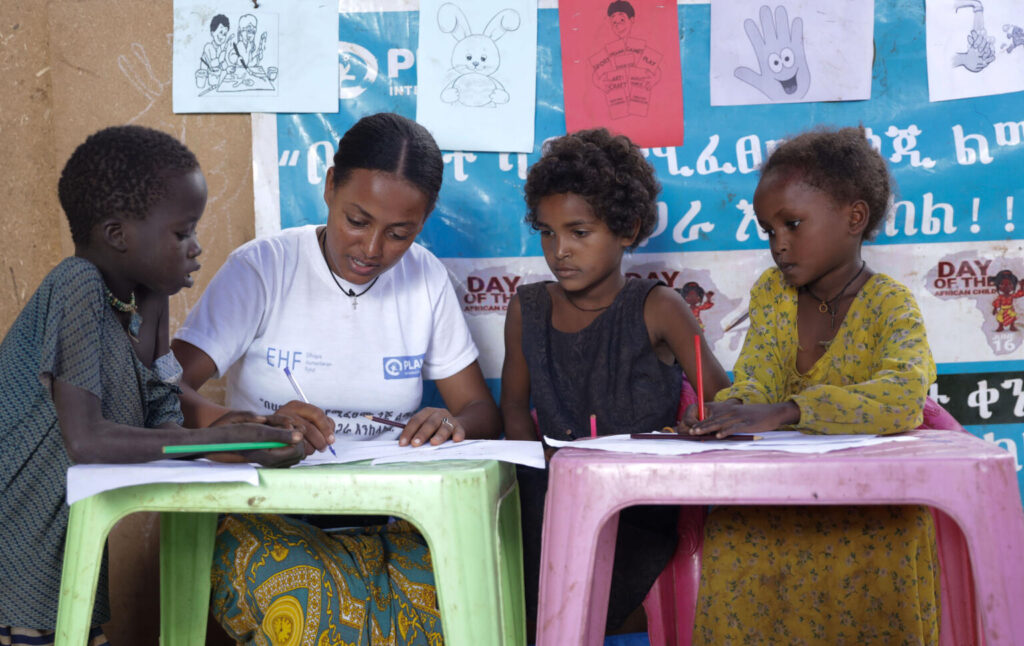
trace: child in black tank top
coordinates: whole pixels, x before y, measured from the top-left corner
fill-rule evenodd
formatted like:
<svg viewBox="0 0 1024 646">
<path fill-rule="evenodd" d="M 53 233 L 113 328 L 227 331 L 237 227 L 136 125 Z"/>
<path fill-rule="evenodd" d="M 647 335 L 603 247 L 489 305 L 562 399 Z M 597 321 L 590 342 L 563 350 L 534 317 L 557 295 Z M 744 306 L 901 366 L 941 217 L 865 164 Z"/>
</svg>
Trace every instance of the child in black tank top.
<svg viewBox="0 0 1024 646">
<path fill-rule="evenodd" d="M 675 425 L 683 374 L 694 384 L 697 377 L 693 338 L 701 336 L 703 363 L 703 389 L 707 399 L 729 384 L 726 374 L 714 358 L 688 305 L 677 292 L 652 280 L 626 280 L 621 265 L 624 252 L 635 249 L 653 230 L 657 220 L 656 199 L 660 186 L 638 148 L 624 136 L 613 136 L 602 128 L 567 135 L 548 143 L 541 159 L 531 168 L 526 182 L 527 222 L 540 233 L 545 259 L 557 281 L 522 286 L 509 304 L 505 328 L 505 358 L 502 375 L 501 407 L 508 439 L 539 440 L 538 433 L 565 440 L 589 435 L 591 414 L 596 416 L 598 435 L 654 430 Z M 677 509 L 663 506 L 624 509 L 620 519 L 607 628 L 615 630 L 639 604 L 675 550 Z M 541 525 L 547 471 L 519 469 L 523 506 L 524 552 L 528 620 L 536 620 Z M 536 427 L 531 414 L 531 401 L 537 415 Z"/>
</svg>

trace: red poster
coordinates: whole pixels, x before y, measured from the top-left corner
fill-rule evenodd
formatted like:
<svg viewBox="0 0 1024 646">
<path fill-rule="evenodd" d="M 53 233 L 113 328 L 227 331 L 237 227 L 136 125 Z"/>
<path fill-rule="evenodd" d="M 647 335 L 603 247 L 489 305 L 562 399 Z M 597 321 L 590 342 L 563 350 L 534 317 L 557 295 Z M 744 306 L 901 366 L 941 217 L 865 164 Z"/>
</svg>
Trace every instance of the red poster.
<svg viewBox="0 0 1024 646">
<path fill-rule="evenodd" d="M 682 146 L 684 129 L 677 0 L 560 0 L 559 7 L 566 123 L 568 131 L 604 126 L 613 132 L 626 135 L 641 147 Z"/>
</svg>

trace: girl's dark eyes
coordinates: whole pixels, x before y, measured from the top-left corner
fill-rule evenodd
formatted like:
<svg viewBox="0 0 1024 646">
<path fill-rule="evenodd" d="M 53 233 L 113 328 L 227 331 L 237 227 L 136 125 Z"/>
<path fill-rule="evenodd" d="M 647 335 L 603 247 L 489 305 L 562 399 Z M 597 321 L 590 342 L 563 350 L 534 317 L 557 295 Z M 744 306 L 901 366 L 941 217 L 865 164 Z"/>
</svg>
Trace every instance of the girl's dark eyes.
<svg viewBox="0 0 1024 646">
<path fill-rule="evenodd" d="M 350 216 L 346 216 L 347 221 L 351 226 L 358 227 L 363 227 L 367 225 L 367 221 L 357 220 Z"/>
<path fill-rule="evenodd" d="M 801 223 L 801 220 L 791 220 L 786 222 L 786 226 L 792 230 L 794 230 L 798 228 Z"/>
</svg>

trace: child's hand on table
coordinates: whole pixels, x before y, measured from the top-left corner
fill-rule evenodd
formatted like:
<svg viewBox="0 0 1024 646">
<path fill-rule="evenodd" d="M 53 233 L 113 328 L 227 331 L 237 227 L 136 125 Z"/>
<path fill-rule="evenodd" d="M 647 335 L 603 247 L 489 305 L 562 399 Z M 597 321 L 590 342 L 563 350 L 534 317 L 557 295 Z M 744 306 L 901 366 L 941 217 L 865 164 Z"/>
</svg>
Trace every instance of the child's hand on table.
<svg viewBox="0 0 1024 646">
<path fill-rule="evenodd" d="M 705 404 L 705 420 L 698 420 L 697 405 L 692 405 L 688 407 L 677 427 L 677 432 L 685 434 L 698 435 L 714 434 L 720 438 L 739 433 L 752 433 L 775 430 L 783 426 L 799 422 L 800 416 L 799 407 L 791 401 L 774 404 L 743 404 L 739 399 L 730 399 L 722 402 L 712 402 Z"/>
<path fill-rule="evenodd" d="M 261 442 L 280 442 L 289 445 L 284 447 L 244 451 L 233 453 L 208 453 L 205 457 L 213 461 L 226 462 L 254 462 L 266 467 L 289 467 L 299 462 L 305 455 L 302 433 L 297 430 L 291 429 L 274 428 L 258 421 L 262 417 L 249 413 L 231 412 L 217 420 L 219 424 L 213 426 L 206 432 L 211 442 L 220 443 Z M 235 421 L 247 416 L 252 417 L 250 421 Z M 222 422 L 226 417 L 228 421 Z"/>
</svg>

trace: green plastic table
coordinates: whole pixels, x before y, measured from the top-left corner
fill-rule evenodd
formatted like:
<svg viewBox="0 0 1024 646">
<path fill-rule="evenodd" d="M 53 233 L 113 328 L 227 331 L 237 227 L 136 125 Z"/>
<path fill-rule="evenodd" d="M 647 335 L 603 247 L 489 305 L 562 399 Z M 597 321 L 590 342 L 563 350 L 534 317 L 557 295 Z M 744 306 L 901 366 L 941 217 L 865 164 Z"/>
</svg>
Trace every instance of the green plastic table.
<svg viewBox="0 0 1024 646">
<path fill-rule="evenodd" d="M 445 642 L 449 646 L 522 646 L 525 642 L 525 610 L 518 488 L 513 465 L 490 460 L 391 464 L 374 466 L 364 463 L 259 470 L 259 486 L 237 483 L 148 484 L 110 490 L 76 502 L 70 510 L 56 632 L 56 646 L 82 646 L 87 640 L 103 547 L 110 529 L 122 516 L 139 511 L 161 511 L 161 644 L 165 646 L 193 646 L 204 643 L 210 596 L 210 573 L 218 513 L 351 514 L 389 515 L 409 520 L 424 536 L 431 550 Z"/>
</svg>

